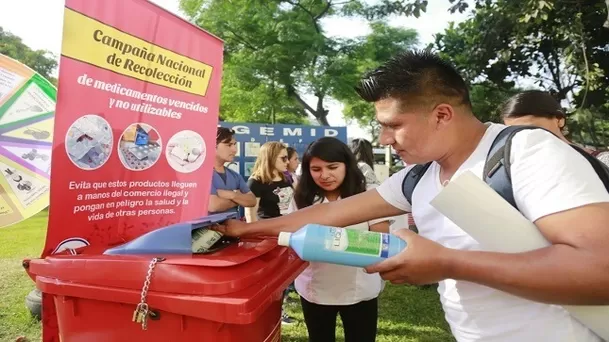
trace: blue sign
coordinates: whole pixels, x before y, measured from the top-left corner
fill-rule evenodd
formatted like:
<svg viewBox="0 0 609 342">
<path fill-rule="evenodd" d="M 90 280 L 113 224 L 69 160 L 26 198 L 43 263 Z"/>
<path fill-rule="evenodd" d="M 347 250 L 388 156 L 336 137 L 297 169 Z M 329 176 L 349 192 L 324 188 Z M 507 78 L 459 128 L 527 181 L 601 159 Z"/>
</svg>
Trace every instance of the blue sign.
<svg viewBox="0 0 609 342">
<path fill-rule="evenodd" d="M 298 125 L 272 124 L 239 123 L 229 122 L 220 122 L 218 126 L 229 128 L 235 131 L 235 139 L 237 140 L 238 152 L 233 163 L 228 167 L 238 172 L 246 178 L 250 175 L 261 145 L 269 141 L 279 141 L 296 150 L 300 158 L 301 158 L 309 144 L 322 137 L 335 137 L 347 144 L 347 127 L 341 127 Z"/>
</svg>

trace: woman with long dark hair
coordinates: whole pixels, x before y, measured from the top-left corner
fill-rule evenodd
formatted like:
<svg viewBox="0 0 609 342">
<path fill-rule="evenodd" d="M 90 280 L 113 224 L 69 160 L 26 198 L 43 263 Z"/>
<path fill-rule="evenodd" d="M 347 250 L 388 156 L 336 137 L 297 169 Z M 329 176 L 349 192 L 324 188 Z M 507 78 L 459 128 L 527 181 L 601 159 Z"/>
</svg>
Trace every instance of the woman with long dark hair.
<svg viewBox="0 0 609 342">
<path fill-rule="evenodd" d="M 547 129 L 566 142 L 570 143 L 563 133 L 566 125 L 566 115 L 559 102 L 548 92 L 537 90 L 530 90 L 516 94 L 503 103 L 500 109 L 502 119 L 506 125 L 528 125 L 535 126 Z"/>
<path fill-rule="evenodd" d="M 566 129 L 566 115 L 559 102 L 548 92 L 537 90 L 530 90 L 516 94 L 503 103 L 500 109 L 502 118 L 506 125 L 529 125 L 544 128 L 553 133 L 564 141 L 570 144 L 575 144 L 566 138 L 564 133 Z M 577 145 L 599 159 L 600 161 L 609 166 L 609 153 L 594 151 L 583 146 Z"/>
<path fill-rule="evenodd" d="M 336 319 L 339 314 L 343 323 L 346 342 L 372 342 L 376 340 L 378 309 L 378 296 L 384 287 L 384 283 L 378 274 L 368 274 L 360 268 L 312 262 L 295 280 L 295 288 L 300 296 L 305 320 L 311 342 L 335 342 Z M 331 137 L 326 137 L 313 142 L 304 154 L 302 161 L 302 173 L 294 194 L 294 200 L 288 211 L 293 211 L 320 203 L 335 201 L 363 192 L 372 187 L 367 185 L 354 157 L 348 146 L 339 140 Z M 367 230 L 389 232 L 389 225 L 385 218 L 347 227 L 347 229 Z"/>
</svg>

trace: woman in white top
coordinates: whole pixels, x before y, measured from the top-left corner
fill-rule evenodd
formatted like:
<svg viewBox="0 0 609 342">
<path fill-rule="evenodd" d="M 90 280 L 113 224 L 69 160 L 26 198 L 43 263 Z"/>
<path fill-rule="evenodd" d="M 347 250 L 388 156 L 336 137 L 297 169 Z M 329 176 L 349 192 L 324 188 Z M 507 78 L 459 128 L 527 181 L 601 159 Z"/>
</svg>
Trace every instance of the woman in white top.
<svg viewBox="0 0 609 342">
<path fill-rule="evenodd" d="M 359 268 L 312 262 L 295 280 L 295 288 L 300 296 L 306 325 L 308 330 L 310 342 L 335 342 L 336 318 L 340 315 L 344 329 L 346 342 L 372 342 L 376 340 L 378 311 L 378 296 L 384 287 L 384 283 L 378 274 L 368 274 Z M 355 158 L 347 146 L 336 138 L 325 137 L 316 141 L 309 146 L 302 159 L 302 175 L 296 188 L 293 201 L 288 211 L 293 211 L 323 202 L 334 201 L 360 193 L 367 190 L 365 179 L 358 167 Z M 384 219 L 373 222 L 366 222 L 345 228 L 388 232 L 390 224 Z"/>
</svg>

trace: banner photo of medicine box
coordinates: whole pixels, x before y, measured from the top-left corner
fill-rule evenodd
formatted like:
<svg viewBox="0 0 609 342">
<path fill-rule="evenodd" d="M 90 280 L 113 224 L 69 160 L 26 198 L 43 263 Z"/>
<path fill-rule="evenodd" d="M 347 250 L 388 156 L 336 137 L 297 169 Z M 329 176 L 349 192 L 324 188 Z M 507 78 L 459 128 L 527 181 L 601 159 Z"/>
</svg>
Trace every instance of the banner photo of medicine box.
<svg viewBox="0 0 609 342">
<path fill-rule="evenodd" d="M 200 218 L 206 214 L 215 150 L 215 138 L 218 119 L 223 51 L 223 41 L 145 0 L 66 0 L 54 131 L 49 225 L 43 256 L 82 246 L 112 246 L 129 241 L 149 231 L 175 223 Z"/>
<path fill-rule="evenodd" d="M 219 122 L 218 126 L 232 129 L 235 133 L 235 139 L 237 142 L 238 151 L 233 162 L 228 167 L 239 173 L 246 179 L 250 176 L 254 164 L 260 148 L 265 142 L 272 141 L 278 141 L 283 143 L 287 147 L 291 147 L 295 149 L 301 159 L 309 144 L 318 139 L 324 137 L 334 137 L 347 144 L 347 127 L 300 125 L 276 124 L 239 123 L 229 122 Z"/>
</svg>

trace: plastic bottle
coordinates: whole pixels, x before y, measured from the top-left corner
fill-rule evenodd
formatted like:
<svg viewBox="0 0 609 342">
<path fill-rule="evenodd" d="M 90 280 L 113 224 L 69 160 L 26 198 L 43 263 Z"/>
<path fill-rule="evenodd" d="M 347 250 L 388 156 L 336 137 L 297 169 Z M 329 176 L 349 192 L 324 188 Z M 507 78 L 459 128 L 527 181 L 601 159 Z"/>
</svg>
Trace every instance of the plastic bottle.
<svg viewBox="0 0 609 342">
<path fill-rule="evenodd" d="M 280 232 L 278 239 L 278 245 L 290 247 L 297 253 L 300 258 L 306 261 L 320 262 L 358 267 L 365 267 L 384 260 L 397 254 L 406 248 L 406 243 L 398 237 L 390 234 L 325 226 L 316 224 L 307 224 L 294 233 Z"/>
</svg>

